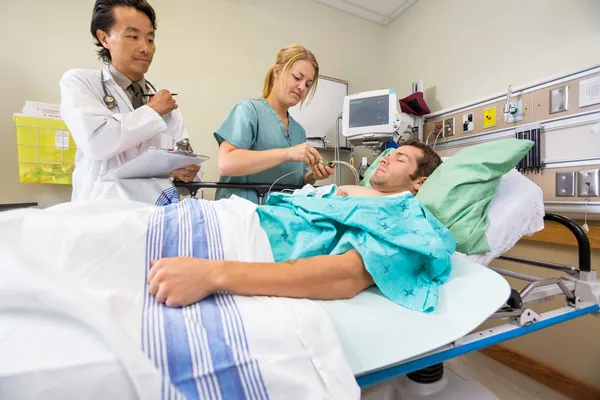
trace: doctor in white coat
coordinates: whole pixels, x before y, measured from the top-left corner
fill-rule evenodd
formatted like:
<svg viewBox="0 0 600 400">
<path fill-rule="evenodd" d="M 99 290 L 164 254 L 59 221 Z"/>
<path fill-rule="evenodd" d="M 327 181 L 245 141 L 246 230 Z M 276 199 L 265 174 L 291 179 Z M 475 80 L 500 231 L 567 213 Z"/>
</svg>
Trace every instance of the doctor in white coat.
<svg viewBox="0 0 600 400">
<path fill-rule="evenodd" d="M 166 90 L 155 91 L 153 86 L 143 78 L 150 66 L 155 52 L 156 17 L 153 8 L 144 0 L 97 0 L 94 7 L 91 25 L 91 32 L 99 48 L 98 54 L 105 64 L 102 70 L 68 70 L 60 80 L 61 96 L 61 114 L 71 133 L 77 146 L 76 165 L 73 175 L 73 188 L 72 201 L 96 199 L 126 199 L 161 205 L 178 201 L 177 192 L 170 179 L 135 179 L 105 182 L 100 179 L 102 174 L 134 158 L 150 147 L 171 148 L 179 141 L 189 136 L 173 96 Z M 190 183 L 198 174 L 200 167 L 195 164 L 170 173 L 174 179 Z"/>
</svg>

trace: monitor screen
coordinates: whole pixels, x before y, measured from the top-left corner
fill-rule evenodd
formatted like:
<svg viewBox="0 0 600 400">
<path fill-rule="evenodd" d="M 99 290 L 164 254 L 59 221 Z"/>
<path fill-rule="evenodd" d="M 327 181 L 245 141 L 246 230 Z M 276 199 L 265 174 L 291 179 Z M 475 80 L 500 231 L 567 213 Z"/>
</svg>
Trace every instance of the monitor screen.
<svg viewBox="0 0 600 400">
<path fill-rule="evenodd" d="M 349 128 L 353 128 L 369 126 L 384 125 L 389 124 L 389 95 L 382 95 L 380 96 L 350 100 L 349 105 Z"/>
</svg>

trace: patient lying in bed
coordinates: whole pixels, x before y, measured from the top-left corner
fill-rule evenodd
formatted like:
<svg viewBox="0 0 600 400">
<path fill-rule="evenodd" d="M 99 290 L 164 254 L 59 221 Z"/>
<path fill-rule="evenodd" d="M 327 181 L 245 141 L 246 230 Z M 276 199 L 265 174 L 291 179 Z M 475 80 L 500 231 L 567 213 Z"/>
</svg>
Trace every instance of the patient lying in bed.
<svg viewBox="0 0 600 400">
<path fill-rule="evenodd" d="M 437 305 L 437 288 L 449 275 L 454 243 L 448 232 L 413 196 L 440 161 L 430 149 L 417 143 L 402 147 L 381 161 L 381 167 L 370 180 L 376 193 L 352 186 L 340 188 L 341 194 L 317 199 L 305 196 L 274 195 L 264 207 L 238 198 L 213 202 L 190 200 L 160 208 L 143 203 L 102 201 L 86 203 L 68 203 L 14 217 L 14 222 L 0 222 L 0 293 L 0 326 L 8 328 L 9 335 L 0 330 L 0 346 L 20 337 L 33 330 L 6 324 L 18 304 L 25 317 L 35 320 L 44 342 L 36 336 L 34 343 L 57 354 L 62 353 L 50 331 L 39 320 L 39 315 L 60 316 L 60 326 L 71 327 L 63 321 L 77 321 L 78 325 L 69 332 L 80 341 L 66 344 L 78 363 L 62 375 L 65 382 L 79 382 L 81 349 L 89 349 L 89 337 L 99 337 L 105 353 L 109 349 L 117 364 L 128 370 L 125 381 L 155 396 L 127 396 L 124 389 L 118 392 L 122 398 L 225 398 L 330 398 L 359 399 L 360 392 L 327 313 L 316 301 L 286 298 L 339 299 L 351 297 L 375 283 L 385 296 L 403 306 L 420 311 L 431 311 Z M 0 386 L 27 399 L 26 390 L 36 391 L 37 373 L 22 379 L 23 354 L 16 351 L 7 358 L 19 373 L 7 376 L 0 371 Z M 39 352 L 28 344 L 31 365 L 38 366 Z M 57 357 L 59 366 L 71 366 L 72 361 Z M 170 306 L 191 305 L 179 308 L 157 305 L 155 299 Z M 107 376 L 85 372 L 86 377 Z M 55 373 L 48 376 L 54 388 Z"/>
<path fill-rule="evenodd" d="M 437 303 L 437 287 L 447 279 L 450 271 L 450 260 L 455 244 L 449 232 L 414 197 L 425 180 L 442 163 L 439 157 L 430 147 L 413 140 L 381 159 L 381 164 L 369 181 L 374 189 L 357 186 L 340 186 L 336 197 L 318 199 L 273 194 L 266 205 L 257 208 L 261 226 L 268 235 L 275 263 L 247 262 L 176 257 L 153 261 L 148 277 L 149 290 L 158 301 L 169 306 L 183 306 L 194 303 L 215 292 L 221 291 L 244 295 L 259 295 L 319 299 L 349 299 L 374 283 L 390 299 L 404 306 L 421 311 L 432 311 Z"/>
</svg>

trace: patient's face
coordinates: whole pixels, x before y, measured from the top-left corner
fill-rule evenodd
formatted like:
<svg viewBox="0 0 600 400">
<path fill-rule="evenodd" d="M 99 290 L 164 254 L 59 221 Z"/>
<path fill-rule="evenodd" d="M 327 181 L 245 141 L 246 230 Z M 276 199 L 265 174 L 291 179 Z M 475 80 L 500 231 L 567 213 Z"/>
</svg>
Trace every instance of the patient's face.
<svg viewBox="0 0 600 400">
<path fill-rule="evenodd" d="M 412 179 L 411 175 L 415 173 L 417 168 L 417 160 L 423 157 L 423 153 L 420 149 L 410 146 L 401 146 L 386 156 L 381 157 L 380 164 L 370 179 L 370 183 L 373 188 L 381 192 L 388 193 L 397 193 L 405 191 L 416 193 L 424 180 L 423 178 Z"/>
</svg>

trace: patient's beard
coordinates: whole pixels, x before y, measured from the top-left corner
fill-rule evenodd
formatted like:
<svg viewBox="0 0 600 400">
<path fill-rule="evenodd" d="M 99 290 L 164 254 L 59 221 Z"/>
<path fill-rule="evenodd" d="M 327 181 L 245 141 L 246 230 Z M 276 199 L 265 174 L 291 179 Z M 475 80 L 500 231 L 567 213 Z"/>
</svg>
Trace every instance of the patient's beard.
<svg viewBox="0 0 600 400">
<path fill-rule="evenodd" d="M 386 194 L 392 194 L 401 193 L 407 191 L 412 191 L 413 187 L 413 181 L 409 177 L 403 178 L 392 178 L 385 176 L 372 175 L 369 181 L 373 189 Z"/>
</svg>

